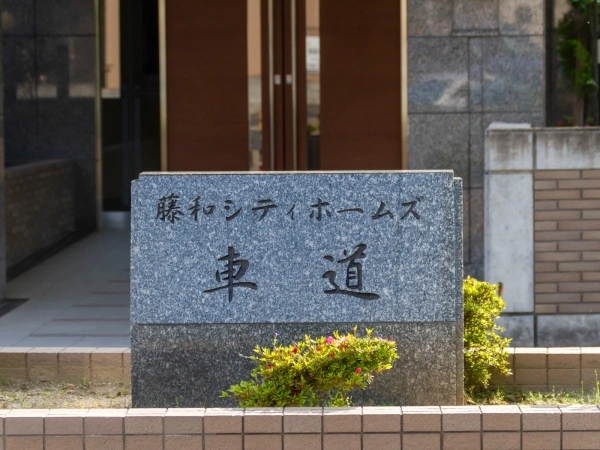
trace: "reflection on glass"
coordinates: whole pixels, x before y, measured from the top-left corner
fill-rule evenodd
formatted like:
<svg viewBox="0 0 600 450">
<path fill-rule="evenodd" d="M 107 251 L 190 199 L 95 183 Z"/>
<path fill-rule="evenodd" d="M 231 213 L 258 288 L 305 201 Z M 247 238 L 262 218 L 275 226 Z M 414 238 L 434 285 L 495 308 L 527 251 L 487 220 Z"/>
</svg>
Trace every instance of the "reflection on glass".
<svg viewBox="0 0 600 450">
<path fill-rule="evenodd" d="M 558 45 L 559 35 L 556 30 L 559 24 L 570 12 L 572 8 L 572 3 L 568 0 L 554 0 L 553 9 L 554 21 L 552 31 L 551 30 L 553 47 L 550 51 L 550 75 L 548 81 L 550 88 L 550 95 L 548 99 L 548 106 L 546 120 L 547 126 L 562 126 L 572 124 L 575 116 L 574 111 L 574 105 L 576 101 L 576 97 L 571 88 L 569 82 L 565 77 L 558 54 Z"/>
<path fill-rule="evenodd" d="M 261 0 L 247 0 L 247 39 L 248 71 L 248 109 L 249 131 L 249 170 L 252 171 L 262 170 L 262 114 L 261 63 Z"/>
<path fill-rule="evenodd" d="M 120 56 L 120 0 L 104 0 L 103 15 L 103 67 L 102 98 L 118 98 L 120 95 L 121 79 Z"/>
<path fill-rule="evenodd" d="M 320 169 L 320 153 L 319 149 L 320 135 L 320 39 L 319 16 L 319 0 L 306 0 L 306 73 L 307 101 L 308 165 L 309 170 Z"/>
</svg>

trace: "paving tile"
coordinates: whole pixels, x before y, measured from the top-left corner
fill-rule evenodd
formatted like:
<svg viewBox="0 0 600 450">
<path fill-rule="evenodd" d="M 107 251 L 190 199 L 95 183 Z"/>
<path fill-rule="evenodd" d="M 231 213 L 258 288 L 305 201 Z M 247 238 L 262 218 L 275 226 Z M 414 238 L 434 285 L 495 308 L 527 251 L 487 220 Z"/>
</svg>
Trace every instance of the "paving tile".
<svg viewBox="0 0 600 450">
<path fill-rule="evenodd" d="M 412 433 L 408 434 L 404 433 L 402 436 L 402 450 L 440 450 L 441 446 L 441 438 L 439 433 Z"/>
<path fill-rule="evenodd" d="M 515 363 L 515 369 L 547 369 L 547 348 L 517 348 L 514 353 Z"/>
<path fill-rule="evenodd" d="M 481 434 L 478 432 L 444 432 L 443 439 L 443 450 L 481 450 Z"/>
<path fill-rule="evenodd" d="M 562 413 L 562 427 L 563 431 L 573 431 L 578 430 L 585 431 L 600 430 L 600 411 L 597 406 L 577 405 L 570 406 L 559 406 Z"/>
<path fill-rule="evenodd" d="M 164 416 L 164 430 L 165 434 L 173 435 L 178 434 L 185 435 L 202 434 L 203 430 L 203 417 L 205 412 L 204 408 L 193 409 L 176 408 L 172 409 L 169 409 Z"/>
<path fill-rule="evenodd" d="M 163 450 L 163 435 L 125 435 L 125 450 Z"/>
<path fill-rule="evenodd" d="M 299 434 L 287 433 L 283 435 L 284 443 L 284 450 L 322 450 L 322 438 L 321 434 Z"/>
<path fill-rule="evenodd" d="M 442 425 L 444 432 L 453 432 L 480 431 L 481 427 L 481 412 L 478 406 L 462 406 L 458 407 L 448 406 L 442 406 Z"/>
<path fill-rule="evenodd" d="M 368 433 L 363 433 L 363 450 L 396 450 L 400 449 L 401 437 L 401 433 L 376 433 L 372 434 Z"/>
<path fill-rule="evenodd" d="M 283 408 L 246 408 L 244 416 L 244 433 L 281 433 L 283 429 Z"/>
<path fill-rule="evenodd" d="M 321 433 L 322 429 L 322 408 L 284 408 L 284 433 Z"/>
<path fill-rule="evenodd" d="M 208 434 L 242 433 L 243 426 L 242 426 L 244 410 L 240 408 L 212 408 L 206 410 L 204 417 L 204 432 Z"/>
<path fill-rule="evenodd" d="M 386 432 L 399 433 L 401 430 L 401 407 L 363 407 L 363 432 L 366 433 Z"/>
<path fill-rule="evenodd" d="M 85 439 L 86 446 L 86 450 L 124 450 L 123 436 L 86 436 Z"/>
<path fill-rule="evenodd" d="M 77 345 L 81 346 L 110 347 L 121 347 L 130 346 L 130 336 L 113 336 L 109 337 L 105 336 L 86 336 L 79 341 Z"/>
<path fill-rule="evenodd" d="M 73 347 L 78 345 L 81 339 L 81 336 L 39 336 L 35 335 L 37 328 L 29 335 L 25 337 L 18 342 L 19 345 L 29 345 L 33 346 L 46 345 L 50 345 L 58 347 Z"/>
<path fill-rule="evenodd" d="M 164 440 L 164 450 L 202 450 L 202 436 L 198 435 L 165 435 Z"/>
<path fill-rule="evenodd" d="M 480 407 L 482 414 L 482 429 L 485 431 L 504 431 L 521 430 L 521 412 L 518 406 L 514 405 L 493 406 L 485 405 Z"/>
<path fill-rule="evenodd" d="M 44 435 L 44 418 L 45 412 L 40 414 L 40 416 L 34 416 L 35 413 L 19 412 L 13 410 L 9 415 L 4 418 L 4 430 L 6 435 Z"/>
<path fill-rule="evenodd" d="M 129 415 L 129 413 L 124 417 L 125 433 L 127 435 L 140 435 L 163 434 L 163 415 Z"/>
<path fill-rule="evenodd" d="M 579 369 L 581 362 L 581 351 L 580 347 L 572 348 L 560 347 L 562 348 L 548 348 L 548 368 L 553 369 Z"/>
<path fill-rule="evenodd" d="M 559 408 L 555 406 L 522 405 L 520 408 L 522 415 L 521 419 L 522 423 L 523 431 L 560 431 L 561 427 L 561 412 Z"/>
<path fill-rule="evenodd" d="M 600 448 L 600 432 L 594 431 L 580 431 L 576 432 L 564 431 L 562 436 L 563 442 L 563 450 L 588 450 Z"/>
<path fill-rule="evenodd" d="M 45 419 L 45 434 L 50 435 L 83 435 L 83 418 L 84 412 L 82 412 L 79 417 L 72 415 L 47 415 Z"/>
<path fill-rule="evenodd" d="M 58 361 L 59 359 L 59 367 L 66 367 L 89 368 L 91 365 L 91 360 L 90 353 L 96 349 L 96 347 L 82 347 L 74 348 L 68 347 L 59 352 Z"/>
<path fill-rule="evenodd" d="M 506 450 L 521 450 L 521 432 L 483 432 L 483 449 Z"/>
<path fill-rule="evenodd" d="M 440 407 L 435 407 L 402 407 L 402 428 L 403 432 L 416 432 L 441 431 L 441 421 L 442 415 Z"/>
<path fill-rule="evenodd" d="M 325 434 L 323 437 L 323 450 L 361 450 L 361 438 L 360 434 Z"/>
<path fill-rule="evenodd" d="M 244 435 L 244 450 L 282 450 L 282 439 L 283 439 L 281 434 L 268 434 L 266 435 L 257 434 L 253 435 Z"/>
<path fill-rule="evenodd" d="M 32 350 L 32 347 L 13 347 L 9 348 L 3 347 L 5 348 L 0 348 L 0 368 L 26 368 L 26 356 L 27 352 Z"/>
<path fill-rule="evenodd" d="M 541 449 L 548 450 L 560 450 L 561 446 L 561 437 L 560 432 L 524 432 L 522 436 L 522 450 L 537 450 Z"/>
<path fill-rule="evenodd" d="M 45 450 L 83 450 L 84 446 L 83 439 L 83 435 L 75 436 L 55 436 L 45 435 Z"/>
<path fill-rule="evenodd" d="M 351 407 L 349 408 L 324 408 L 323 413 L 323 433 L 361 433 L 362 412 L 362 408 L 358 407 Z"/>
<path fill-rule="evenodd" d="M 44 450 L 44 436 L 6 436 L 5 441 L 5 450 Z"/>
<path fill-rule="evenodd" d="M 581 350 L 581 364 L 583 369 L 600 369 L 600 347 L 582 347 Z"/>
<path fill-rule="evenodd" d="M 86 435 L 119 435 L 123 434 L 124 425 L 123 424 L 127 409 L 111 409 L 99 410 L 91 409 L 86 414 L 84 418 L 84 430 Z"/>
<path fill-rule="evenodd" d="M 205 445 L 204 450 L 242 450 L 242 435 L 205 435 Z"/>
<path fill-rule="evenodd" d="M 129 347 L 128 307 L 130 302 L 128 290 L 129 272 L 124 269 L 129 267 L 129 231 L 101 230 L 72 245 L 8 283 L 7 291 L 10 295 L 28 298 L 28 302 L 0 319 L 0 346 L 54 347 L 95 346 Z M 116 307 L 104 309 L 104 317 L 111 317 L 115 320 L 104 321 L 64 319 L 94 319 L 98 313 L 86 305 L 97 305 L 101 308 L 112 304 Z M 103 292 L 120 292 L 109 294 L 93 294 L 99 290 Z"/>
<path fill-rule="evenodd" d="M 54 367 L 58 368 L 58 352 L 64 349 L 60 347 L 35 347 L 27 353 L 26 358 L 28 367 L 40 366 L 49 367 Z"/>
</svg>

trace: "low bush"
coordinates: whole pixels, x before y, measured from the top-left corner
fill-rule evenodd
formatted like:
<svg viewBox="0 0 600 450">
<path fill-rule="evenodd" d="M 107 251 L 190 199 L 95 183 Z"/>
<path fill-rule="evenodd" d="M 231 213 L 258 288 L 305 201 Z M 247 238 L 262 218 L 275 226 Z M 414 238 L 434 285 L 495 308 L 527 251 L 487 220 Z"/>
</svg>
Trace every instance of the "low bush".
<svg viewBox="0 0 600 450">
<path fill-rule="evenodd" d="M 507 356 L 507 348 L 510 344 L 511 339 L 503 338 L 498 334 L 504 330 L 496 325 L 496 320 L 506 305 L 497 293 L 499 286 L 468 277 L 463 282 L 464 296 L 464 376 L 465 392 L 472 394 L 475 389 L 488 386 L 492 368 L 506 375 L 510 374 Z"/>
<path fill-rule="evenodd" d="M 258 363 L 252 371 L 250 381 L 242 381 L 222 393 L 220 397 L 233 398 L 243 407 L 322 406 L 348 406 L 352 403 L 348 392 L 355 388 L 364 389 L 373 379 L 374 375 L 390 369 L 394 360 L 398 358 L 395 342 L 371 336 L 374 330 L 366 330 L 366 337 L 357 337 L 355 328 L 353 332 L 341 337 L 337 331 L 331 336 L 312 339 L 306 335 L 303 341 L 286 346 L 278 345 L 276 334 L 272 348 L 255 347 L 254 354 L 248 358 Z"/>
</svg>

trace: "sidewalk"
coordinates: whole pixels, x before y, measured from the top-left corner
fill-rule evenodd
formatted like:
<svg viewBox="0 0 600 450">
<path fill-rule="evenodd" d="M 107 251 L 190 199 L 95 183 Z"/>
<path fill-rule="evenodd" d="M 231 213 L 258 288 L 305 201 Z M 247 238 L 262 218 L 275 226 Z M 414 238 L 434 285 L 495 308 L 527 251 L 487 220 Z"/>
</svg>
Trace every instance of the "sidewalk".
<svg viewBox="0 0 600 450">
<path fill-rule="evenodd" d="M 103 230 L 87 237 L 74 244 L 8 283 L 7 298 L 27 298 L 27 302 L 0 318 L 0 347 L 130 347 L 129 306 L 129 266 L 130 232 L 125 230 Z"/>
</svg>

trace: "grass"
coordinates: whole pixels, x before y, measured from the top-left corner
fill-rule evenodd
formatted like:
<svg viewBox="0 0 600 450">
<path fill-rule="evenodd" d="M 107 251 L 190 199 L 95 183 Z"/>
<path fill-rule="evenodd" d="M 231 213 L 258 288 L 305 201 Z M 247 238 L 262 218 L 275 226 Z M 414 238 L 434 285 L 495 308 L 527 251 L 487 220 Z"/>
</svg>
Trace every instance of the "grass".
<svg viewBox="0 0 600 450">
<path fill-rule="evenodd" d="M 536 392 L 504 387 L 498 387 L 494 389 L 489 389 L 466 396 L 466 403 L 474 405 L 505 405 L 509 404 L 528 405 L 569 405 L 600 404 L 600 382 L 596 374 L 595 386 L 591 389 L 584 389 L 583 382 L 579 390 L 570 391 L 556 390 L 554 389 L 550 392 Z"/>
<path fill-rule="evenodd" d="M 36 383 L 26 383 L 15 385 L 4 384 L 0 386 L 0 409 L 53 409 L 120 408 L 131 408 L 131 399 L 130 386 L 123 384 L 91 384 L 85 380 L 78 384 L 59 383 L 59 384 L 42 382 Z"/>
<path fill-rule="evenodd" d="M 4 383 L 0 383 L 0 409 L 50 409 L 127 408 L 131 407 L 131 399 L 130 384 L 91 384 L 84 379 L 78 384 L 59 383 L 59 384 L 42 382 L 11 385 Z M 466 404 L 473 405 L 569 405 L 600 404 L 600 382 L 596 380 L 596 386 L 592 389 L 581 389 L 577 391 L 555 391 L 542 393 L 502 387 L 481 391 L 466 396 Z"/>
<path fill-rule="evenodd" d="M 525 391 L 516 389 L 508 389 L 499 387 L 494 390 L 489 390 L 482 392 L 476 393 L 470 396 L 466 396 L 466 403 L 472 405 L 509 405 L 513 404 L 520 405 L 571 405 L 600 404 L 600 393 L 595 389 L 591 391 L 562 391 L 542 392 Z"/>
</svg>

